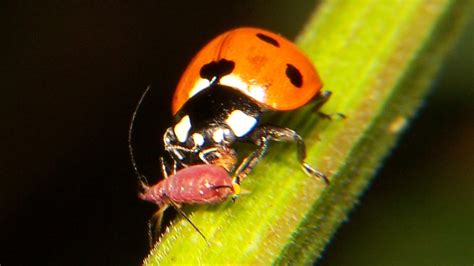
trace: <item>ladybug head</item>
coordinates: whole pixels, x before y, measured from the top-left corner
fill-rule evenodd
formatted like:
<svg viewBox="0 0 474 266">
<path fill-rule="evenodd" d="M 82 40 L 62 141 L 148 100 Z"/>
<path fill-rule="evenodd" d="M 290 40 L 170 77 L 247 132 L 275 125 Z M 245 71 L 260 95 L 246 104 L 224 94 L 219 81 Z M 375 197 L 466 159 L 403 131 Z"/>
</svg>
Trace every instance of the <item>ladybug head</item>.
<svg viewBox="0 0 474 266">
<path fill-rule="evenodd" d="M 199 130 L 193 130 L 187 126 L 187 119 L 186 117 L 172 127 L 168 128 L 163 137 L 165 149 L 176 162 L 183 166 L 204 163 L 218 165 L 230 172 L 237 161 L 237 154 L 231 146 L 235 139 L 235 136 L 230 129 L 218 126 L 212 126 Z"/>
<path fill-rule="evenodd" d="M 219 164 L 228 170 L 235 164 L 236 157 L 232 147 L 235 141 L 241 139 L 245 139 L 250 132 L 257 126 L 261 115 L 260 107 L 249 98 L 236 89 L 216 83 L 209 87 L 201 91 L 189 99 L 178 112 L 175 117 L 175 121 L 174 125 L 167 129 L 164 135 L 164 143 L 165 149 L 176 162 L 183 166 L 206 163 Z"/>
</svg>

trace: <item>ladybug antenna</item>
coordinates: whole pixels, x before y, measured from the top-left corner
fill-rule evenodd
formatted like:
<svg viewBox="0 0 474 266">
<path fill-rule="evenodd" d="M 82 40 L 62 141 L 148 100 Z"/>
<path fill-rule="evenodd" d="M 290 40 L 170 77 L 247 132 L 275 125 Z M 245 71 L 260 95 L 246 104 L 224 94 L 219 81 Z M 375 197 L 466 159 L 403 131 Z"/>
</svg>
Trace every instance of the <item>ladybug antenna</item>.
<svg viewBox="0 0 474 266">
<path fill-rule="evenodd" d="M 132 138 L 133 128 L 135 123 L 135 119 L 138 111 L 145 97 L 149 91 L 151 87 L 149 86 L 148 86 L 142 95 L 138 102 L 132 115 L 128 132 L 128 145 L 131 162 L 135 173 L 137 176 L 141 184 L 146 186 L 148 185 L 148 181 L 147 181 L 145 176 L 141 174 L 138 170 L 134 155 L 134 153 L 132 143 Z"/>
</svg>

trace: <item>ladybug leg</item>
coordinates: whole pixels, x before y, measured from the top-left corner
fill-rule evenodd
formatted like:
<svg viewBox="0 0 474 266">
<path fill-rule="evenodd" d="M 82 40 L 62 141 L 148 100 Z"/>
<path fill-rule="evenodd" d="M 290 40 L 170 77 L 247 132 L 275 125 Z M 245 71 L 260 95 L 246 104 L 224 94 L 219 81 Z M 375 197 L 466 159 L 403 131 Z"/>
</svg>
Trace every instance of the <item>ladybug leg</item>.
<svg viewBox="0 0 474 266">
<path fill-rule="evenodd" d="M 165 145 L 165 149 L 169 154 L 172 159 L 175 163 L 175 164 L 179 164 L 180 167 L 187 167 L 188 165 L 181 161 L 186 157 L 185 154 L 188 153 L 194 153 L 195 151 L 196 150 L 190 149 L 176 145 Z"/>
<path fill-rule="evenodd" d="M 338 112 L 336 113 L 327 114 L 320 111 L 319 110 L 318 114 L 321 118 L 329 120 L 332 120 L 334 116 L 338 116 L 339 118 L 344 119 L 346 118 L 346 115 L 343 114 Z"/>
<path fill-rule="evenodd" d="M 177 170 L 177 163 L 174 159 L 173 161 L 173 174 L 176 174 Z"/>
<path fill-rule="evenodd" d="M 169 178 L 168 177 L 168 171 L 167 166 L 165 162 L 163 157 L 160 157 L 160 161 L 161 171 L 164 178 L 165 179 Z"/>
<path fill-rule="evenodd" d="M 327 185 L 330 182 L 324 174 L 305 162 L 306 156 L 306 149 L 305 144 L 301 136 L 293 130 L 286 128 L 282 128 L 268 125 L 264 125 L 254 130 L 250 138 L 259 147 L 246 158 L 243 161 L 236 172 L 236 176 L 238 175 L 236 182 L 245 177 L 265 154 L 270 141 L 283 141 L 287 142 L 289 141 L 296 142 L 297 148 L 297 158 L 303 169 L 307 174 L 314 177 L 323 179 Z"/>
<path fill-rule="evenodd" d="M 346 117 L 344 114 L 340 113 L 327 114 L 323 112 L 319 111 L 322 106 L 329 100 L 332 93 L 331 91 L 323 91 L 319 93 L 315 100 L 315 105 L 314 110 L 316 110 L 317 111 L 319 116 L 324 119 L 332 120 L 333 116 L 335 116 L 335 115 L 343 119 L 347 118 Z"/>
<path fill-rule="evenodd" d="M 171 157 L 175 157 L 179 160 L 183 158 L 184 157 L 183 153 L 193 153 L 195 149 L 191 149 L 187 148 L 177 145 L 168 145 L 164 148 L 173 156 Z"/>
<path fill-rule="evenodd" d="M 217 150 L 217 148 L 213 147 L 214 148 L 209 148 L 201 151 L 200 153 L 199 151 L 199 155 L 198 155 L 201 160 L 202 161 L 207 164 L 210 164 L 210 160 L 208 160 L 208 157 L 211 157 Z"/>
<path fill-rule="evenodd" d="M 257 144 L 258 148 L 255 150 L 245 158 L 242 161 L 235 171 L 233 179 L 233 183 L 240 185 L 241 180 L 245 178 L 250 172 L 266 153 L 268 146 L 269 140 L 263 137 L 257 142 L 259 143 L 253 142 Z"/>
<path fill-rule="evenodd" d="M 317 110 L 318 110 L 329 100 L 332 93 L 331 91 L 320 91 L 320 92 L 316 97 L 314 101 L 315 103 L 315 105 L 314 109 Z"/>
<path fill-rule="evenodd" d="M 233 149 L 222 146 L 217 147 L 213 147 L 205 149 L 199 152 L 199 157 L 201 161 L 207 164 L 211 164 L 219 166 L 225 169 L 229 173 L 233 171 L 232 169 L 235 167 L 237 160 L 235 151 Z"/>
<path fill-rule="evenodd" d="M 163 175 L 164 179 L 168 178 L 168 177 L 170 174 L 170 169 L 171 171 L 171 175 L 174 175 L 176 172 L 177 164 L 175 160 L 173 160 L 173 167 L 171 170 L 168 164 L 165 160 L 163 156 L 161 156 L 160 159 L 160 163 L 162 175 Z"/>
</svg>

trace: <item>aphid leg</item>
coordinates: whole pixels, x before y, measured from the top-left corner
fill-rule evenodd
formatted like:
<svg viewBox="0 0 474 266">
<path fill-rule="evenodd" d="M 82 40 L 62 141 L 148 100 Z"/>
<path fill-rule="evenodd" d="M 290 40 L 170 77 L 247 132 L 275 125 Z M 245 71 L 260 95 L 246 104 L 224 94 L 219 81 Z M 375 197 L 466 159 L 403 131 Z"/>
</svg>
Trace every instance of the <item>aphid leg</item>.
<svg viewBox="0 0 474 266">
<path fill-rule="evenodd" d="M 164 205 L 159 208 L 159 210 L 149 219 L 148 224 L 148 233 L 150 249 L 154 248 L 153 247 L 153 243 L 158 239 L 160 234 L 163 217 L 165 210 L 170 206 L 168 205 Z"/>
<path fill-rule="evenodd" d="M 211 245 L 205 236 L 201 231 L 191 220 L 185 213 L 181 208 L 180 206 L 168 197 L 167 196 L 167 201 L 173 206 L 178 213 L 188 221 L 191 225 L 202 237 L 206 242 L 209 247 Z"/>
<path fill-rule="evenodd" d="M 247 167 L 248 169 L 243 169 L 242 172 L 249 172 L 256 164 L 261 158 L 264 154 L 268 145 L 269 141 L 283 141 L 287 142 L 289 141 L 296 142 L 297 148 L 297 158 L 304 171 L 309 175 L 314 177 L 323 179 L 326 184 L 329 184 L 329 181 L 325 175 L 321 172 L 315 169 L 305 162 L 306 156 L 306 149 L 305 144 L 302 138 L 299 134 L 292 130 L 288 128 L 282 128 L 268 125 L 264 125 L 254 130 L 251 137 L 255 144 L 259 146 L 262 153 L 258 156 L 251 160 Z"/>
</svg>

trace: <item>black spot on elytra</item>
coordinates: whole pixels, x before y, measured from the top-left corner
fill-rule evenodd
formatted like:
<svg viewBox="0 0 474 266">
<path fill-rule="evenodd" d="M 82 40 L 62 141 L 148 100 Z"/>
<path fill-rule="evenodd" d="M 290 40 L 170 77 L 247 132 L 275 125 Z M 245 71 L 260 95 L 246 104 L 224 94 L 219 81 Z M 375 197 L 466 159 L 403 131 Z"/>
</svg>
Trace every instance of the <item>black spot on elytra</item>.
<svg viewBox="0 0 474 266">
<path fill-rule="evenodd" d="M 278 41 L 271 37 L 262 33 L 257 33 L 256 36 L 263 41 L 264 41 L 274 46 L 279 47 L 280 47 L 280 45 Z"/>
<path fill-rule="evenodd" d="M 291 64 L 287 64 L 286 75 L 289 79 L 292 84 L 298 88 L 301 88 L 303 84 L 303 78 L 300 72 L 296 67 Z"/>
<path fill-rule="evenodd" d="M 203 66 L 200 70 L 200 76 L 211 81 L 215 78 L 218 80 L 222 77 L 231 73 L 235 66 L 235 62 L 224 59 L 220 59 L 219 61 L 213 61 Z"/>
</svg>

